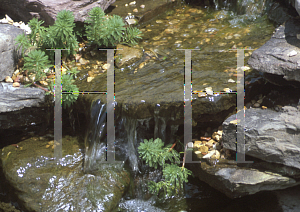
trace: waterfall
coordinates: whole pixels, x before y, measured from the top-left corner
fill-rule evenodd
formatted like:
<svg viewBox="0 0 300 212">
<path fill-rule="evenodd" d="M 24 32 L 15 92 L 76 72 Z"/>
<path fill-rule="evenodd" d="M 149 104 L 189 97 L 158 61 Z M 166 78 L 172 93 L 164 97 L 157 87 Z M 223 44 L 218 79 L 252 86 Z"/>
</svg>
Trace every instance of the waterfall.
<svg viewBox="0 0 300 212">
<path fill-rule="evenodd" d="M 106 159 L 106 139 L 107 141 L 106 133 L 107 129 L 106 122 L 106 104 L 101 103 L 100 99 L 93 104 L 91 111 L 90 122 L 89 126 L 88 131 L 86 135 L 85 142 L 86 150 L 85 152 L 84 171 L 87 172 L 97 169 L 97 162 L 105 161 Z"/>
<path fill-rule="evenodd" d="M 127 132 L 127 145 L 128 143 L 127 149 L 127 153 L 132 170 L 136 173 L 139 171 L 138 160 L 137 152 L 135 147 L 137 142 L 137 133 L 136 129 L 137 125 L 137 121 L 136 119 L 128 118 L 127 117 L 125 125 L 125 129 Z"/>
<path fill-rule="evenodd" d="M 159 138 L 167 144 L 170 143 L 174 143 L 175 139 L 174 136 L 178 129 L 178 125 L 174 123 L 176 114 L 171 114 L 171 117 L 160 116 L 162 112 L 159 105 L 155 106 L 153 117 L 139 119 L 136 117 L 131 117 L 129 113 L 123 113 L 121 104 L 116 106 L 115 115 L 115 159 L 124 161 L 128 160 L 132 171 L 136 174 L 140 172 L 141 165 L 137 150 L 140 143 L 144 141 L 144 139 Z M 85 151 L 84 172 L 91 172 L 96 170 L 101 166 L 101 162 L 106 161 L 107 141 L 106 104 L 101 102 L 100 100 L 96 100 L 91 107 L 89 125 L 85 139 Z M 168 123 L 169 119 L 172 123 Z"/>
</svg>

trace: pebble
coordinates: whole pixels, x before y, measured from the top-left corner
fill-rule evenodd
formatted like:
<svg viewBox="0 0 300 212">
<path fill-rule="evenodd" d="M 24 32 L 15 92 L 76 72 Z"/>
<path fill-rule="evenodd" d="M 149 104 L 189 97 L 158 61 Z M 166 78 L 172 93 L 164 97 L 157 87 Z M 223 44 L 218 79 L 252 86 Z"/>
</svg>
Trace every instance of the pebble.
<svg viewBox="0 0 300 212">
<path fill-rule="evenodd" d="M 231 92 L 231 89 L 229 88 L 224 88 L 223 91 L 227 92 Z"/>
<path fill-rule="evenodd" d="M 140 6 L 142 9 L 145 8 L 145 5 L 140 5 Z"/>
<path fill-rule="evenodd" d="M 137 14 L 138 10 L 138 9 L 135 8 L 133 11 L 134 12 L 136 12 Z"/>
<path fill-rule="evenodd" d="M 142 62 L 139 66 L 139 69 L 143 68 L 146 64 L 146 62 Z"/>
<path fill-rule="evenodd" d="M 204 92 L 199 92 L 198 95 L 199 98 L 204 97 L 206 97 L 208 95 Z"/>
<path fill-rule="evenodd" d="M 18 82 L 14 82 L 13 85 L 13 87 L 20 87 L 20 83 Z"/>
<path fill-rule="evenodd" d="M 229 79 L 228 82 L 230 83 L 234 83 L 236 82 L 232 79 Z"/>
<path fill-rule="evenodd" d="M 87 82 L 91 82 L 95 77 L 87 77 Z"/>
<path fill-rule="evenodd" d="M 297 51 L 293 50 L 287 55 L 290 57 L 297 55 Z"/>
<path fill-rule="evenodd" d="M 102 67 L 102 69 L 106 70 L 109 69 L 110 65 L 108 64 L 104 64 Z"/>
<path fill-rule="evenodd" d="M 130 2 L 129 5 L 135 5 L 136 3 L 136 1 L 132 1 L 134 2 Z"/>
<path fill-rule="evenodd" d="M 29 26 L 24 24 L 22 21 L 18 22 L 14 22 L 6 13 L 5 18 L 1 19 L 0 22 L 1 23 L 6 24 L 10 24 L 19 28 L 20 28 L 25 31 L 26 34 L 30 34 L 31 32 L 31 30 Z"/>
<path fill-rule="evenodd" d="M 126 19 L 126 21 L 129 25 L 134 24 L 137 22 L 135 19 Z"/>
<path fill-rule="evenodd" d="M 81 58 L 80 57 L 79 62 L 81 65 L 85 65 L 85 64 L 89 63 L 89 61 L 84 59 L 85 58 Z"/>
<path fill-rule="evenodd" d="M 202 153 L 207 153 L 208 151 L 208 147 L 203 145 L 199 147 L 198 150 Z"/>
<path fill-rule="evenodd" d="M 260 103 L 256 102 L 258 103 L 253 104 L 254 109 L 255 108 L 259 108 L 260 107 Z"/>
<path fill-rule="evenodd" d="M 49 84 L 45 81 L 39 81 L 40 83 L 41 84 L 45 86 L 47 86 Z"/>
<path fill-rule="evenodd" d="M 174 30 L 172 29 L 166 29 L 163 31 L 167 34 L 173 34 L 174 32 Z"/>
<path fill-rule="evenodd" d="M 6 78 L 5 76 L 5 82 L 9 83 L 13 83 L 13 81 L 11 77 L 7 76 Z"/>
</svg>

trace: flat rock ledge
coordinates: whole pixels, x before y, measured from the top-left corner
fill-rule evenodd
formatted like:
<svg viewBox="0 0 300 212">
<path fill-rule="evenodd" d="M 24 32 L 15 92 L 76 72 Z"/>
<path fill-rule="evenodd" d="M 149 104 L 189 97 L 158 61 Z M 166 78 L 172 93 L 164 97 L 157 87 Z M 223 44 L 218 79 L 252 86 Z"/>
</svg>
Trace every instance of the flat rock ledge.
<svg viewBox="0 0 300 212">
<path fill-rule="evenodd" d="M 26 88 L 22 85 L 18 88 L 12 86 L 12 83 L 8 83 L 0 82 L 0 113 L 5 112 L 9 112 L 23 109 L 25 107 L 37 107 L 41 104 L 40 103 L 44 102 L 45 95 L 45 91 L 41 89 L 37 88 L 30 88 L 28 87 Z"/>
</svg>

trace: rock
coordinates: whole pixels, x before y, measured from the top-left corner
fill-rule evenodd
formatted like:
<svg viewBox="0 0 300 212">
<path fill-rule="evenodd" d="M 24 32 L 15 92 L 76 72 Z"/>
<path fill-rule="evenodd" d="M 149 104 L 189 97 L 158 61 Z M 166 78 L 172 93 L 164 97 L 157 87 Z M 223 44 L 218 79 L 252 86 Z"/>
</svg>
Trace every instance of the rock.
<svg viewBox="0 0 300 212">
<path fill-rule="evenodd" d="M 78 211 L 84 211 L 88 209 L 93 212 L 100 208 L 104 211 L 111 211 L 118 203 L 130 181 L 129 173 L 123 169 L 123 165 L 101 164 L 98 170 L 87 174 L 83 173 L 82 166 L 84 158 L 80 148 L 80 143 L 73 137 L 67 136 L 62 139 L 63 144 L 62 149 L 63 153 L 63 157 L 61 161 L 57 163 L 53 161 L 53 151 L 52 149 L 54 142 L 49 142 L 50 139 L 37 142 L 35 139 L 28 139 L 17 144 L 19 148 L 10 145 L 2 149 L 1 160 L 4 174 L 12 187 L 20 192 L 16 194 L 27 211 L 41 211 L 41 207 L 45 211 L 57 211 L 62 209 L 62 205 Z M 48 145 L 52 146 L 51 149 Z"/>
<path fill-rule="evenodd" d="M 28 88 L 30 87 L 24 88 L 22 87 L 18 88 L 14 88 L 11 83 L 8 83 L 0 82 L 0 113 L 4 112 L 8 112 L 12 111 L 19 110 L 25 107 L 37 107 L 41 103 L 44 101 L 45 93 L 42 89 L 38 88 Z"/>
<path fill-rule="evenodd" d="M 18 82 L 14 82 L 13 85 L 13 87 L 20 87 L 20 83 Z"/>
<path fill-rule="evenodd" d="M 104 64 L 102 67 L 103 71 L 104 70 L 110 69 L 108 68 L 110 67 L 109 64 Z"/>
<path fill-rule="evenodd" d="M 53 25 L 56 18 L 58 12 L 65 9 L 73 12 L 76 21 L 84 22 L 87 16 L 89 11 L 94 7 L 100 7 L 105 11 L 111 4 L 115 2 L 115 0 L 100 0 L 96 1 L 84 0 L 79 1 L 67 0 L 50 1 L 46 0 L 12 0 L 8 2 L 5 1 L 1 3 L 1 10 L 6 12 L 13 19 L 23 20 L 21 21 L 27 22 L 33 18 L 36 17 L 44 21 L 46 25 Z"/>
<path fill-rule="evenodd" d="M 206 146 L 209 148 L 212 148 L 214 144 L 214 140 L 212 140 L 208 141 L 205 145 Z"/>
<path fill-rule="evenodd" d="M 248 64 L 254 69 L 261 71 L 261 72 L 284 76 L 283 78 L 289 81 L 300 81 L 300 41 L 297 37 L 298 34 L 300 34 L 300 23 L 299 18 L 294 18 L 288 20 L 285 24 L 277 28 L 272 38 L 261 47 L 253 52 L 251 56 L 248 61 Z M 294 52 L 293 56 L 289 56 L 291 52 Z M 299 54 L 295 54 L 296 51 Z"/>
<path fill-rule="evenodd" d="M 14 82 L 13 81 L 11 77 L 7 76 L 6 78 L 5 76 L 5 82 L 10 83 Z"/>
<path fill-rule="evenodd" d="M 202 144 L 202 142 L 200 141 L 195 141 L 194 143 L 194 147 L 197 148 L 199 148 Z"/>
<path fill-rule="evenodd" d="M 300 130 L 300 118 L 295 118 L 300 116 L 300 110 L 295 107 L 285 106 L 282 112 L 276 112 L 266 108 L 265 110 L 252 108 L 245 111 L 245 146 L 246 154 L 265 161 L 273 163 L 278 163 L 283 165 L 300 169 L 300 134 L 298 133 Z M 236 151 L 236 124 L 230 124 L 231 121 L 236 119 L 236 114 L 223 121 L 223 144 L 224 148 Z M 242 127 L 238 124 L 238 132 Z M 243 110 L 238 113 L 243 113 Z"/>
<path fill-rule="evenodd" d="M 206 153 L 208 152 L 208 147 L 203 145 L 199 147 L 198 150 L 202 152 L 203 154 L 203 152 Z"/>
<path fill-rule="evenodd" d="M 18 28 L 11 25 L 4 24 L 0 24 L 0 47 L 1 51 L 0 58 L 1 63 L 0 64 L 0 81 L 4 80 L 6 76 L 12 76 L 13 73 L 16 67 L 16 65 L 18 61 L 21 56 L 21 53 L 20 48 L 17 52 L 17 47 L 15 39 L 19 34 L 24 33 L 21 29 L 18 29 Z"/>
<path fill-rule="evenodd" d="M 90 62 L 88 61 L 90 60 L 83 59 L 85 58 L 81 58 L 80 57 L 79 62 L 81 65 L 85 65 Z"/>
<path fill-rule="evenodd" d="M 211 186 L 220 191 L 230 198 L 237 198 L 242 197 L 248 195 L 254 194 L 261 191 L 283 189 L 294 186 L 299 185 L 299 182 L 291 178 L 283 176 L 279 174 L 274 173 L 265 171 L 265 172 L 252 168 L 244 168 L 246 167 L 239 168 L 235 163 L 230 163 L 226 160 L 222 159 L 218 160 L 210 159 L 204 159 L 210 162 L 203 161 L 202 160 L 200 164 L 196 163 L 187 163 L 186 165 L 189 169 L 193 171 L 194 175 Z M 193 160 L 200 160 L 195 156 L 193 155 Z"/>
<path fill-rule="evenodd" d="M 273 21 L 279 25 L 283 24 L 285 22 L 289 19 L 292 18 L 291 13 L 291 11 L 287 10 L 289 9 L 285 7 L 278 2 L 274 2 L 271 7 L 270 11 L 268 13 L 268 18 L 272 21 Z"/>
<path fill-rule="evenodd" d="M 117 45 L 117 49 L 124 49 L 122 50 L 117 50 L 116 53 L 117 58 L 115 63 L 118 68 L 125 67 L 132 64 L 137 61 L 140 60 L 143 55 L 143 50 L 138 48 L 130 47 L 123 45 L 119 45 L 121 44 Z"/>
<path fill-rule="evenodd" d="M 87 82 L 91 82 L 95 77 L 87 77 Z"/>
</svg>

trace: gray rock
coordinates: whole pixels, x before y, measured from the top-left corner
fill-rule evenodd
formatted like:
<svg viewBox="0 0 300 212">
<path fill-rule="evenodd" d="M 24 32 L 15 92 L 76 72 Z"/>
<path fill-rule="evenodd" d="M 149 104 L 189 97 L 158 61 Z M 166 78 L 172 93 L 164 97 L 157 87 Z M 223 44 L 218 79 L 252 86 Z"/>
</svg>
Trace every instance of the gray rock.
<svg viewBox="0 0 300 212">
<path fill-rule="evenodd" d="M 34 17 L 44 20 L 46 25 L 52 25 L 58 12 L 65 9 L 73 12 L 75 19 L 75 21 L 79 21 L 83 22 L 87 16 L 88 12 L 94 7 L 100 7 L 105 11 L 111 4 L 115 2 L 115 0 L 100 0 L 96 1 L 84 0 L 77 1 L 71 0 L 64 0 L 66 1 L 61 0 L 55 1 L 43 0 L 37 1 L 39 0 L 14 0 L 8 1 L 4 0 L 0 0 L 0 4 L 2 9 L 6 13 L 14 20 L 16 19 L 21 20 L 26 23 Z"/>
<path fill-rule="evenodd" d="M 45 95 L 43 90 L 38 88 L 28 88 L 30 87 L 24 88 L 23 84 L 18 88 L 13 87 L 11 83 L 7 83 L 1 82 L 0 85 L 0 113 L 14 111 L 22 109 L 25 107 L 37 107 L 43 102 L 44 102 Z"/>
<path fill-rule="evenodd" d="M 208 159 L 211 161 L 203 161 L 199 164 L 195 163 L 187 163 L 187 167 L 193 171 L 194 175 L 214 188 L 218 190 L 223 193 L 230 198 L 239 198 L 248 195 L 254 194 L 258 192 L 263 191 L 283 189 L 294 186 L 299 185 L 299 182 L 292 178 L 283 176 L 279 174 L 266 171 L 262 171 L 254 168 L 240 167 L 235 164 L 223 159 L 218 160 L 214 160 Z M 193 155 L 194 161 L 197 160 L 194 153 Z"/>
<path fill-rule="evenodd" d="M 21 55 L 21 50 L 17 51 L 17 45 L 15 45 L 15 39 L 19 34 L 24 33 L 23 30 L 20 29 L 14 26 L 7 24 L 0 24 L 0 62 L 1 60 L 0 67 L 0 81 L 4 80 L 6 76 L 12 76 L 12 72 L 13 73 L 18 60 L 19 59 Z"/>
<path fill-rule="evenodd" d="M 300 133 L 299 135 L 300 127 L 300 110 L 294 107 L 288 106 L 283 107 L 283 112 L 276 112 L 268 109 L 264 110 L 251 108 L 246 110 L 245 115 L 245 152 L 246 154 L 265 161 L 282 164 L 286 166 L 292 167 L 300 169 Z M 236 125 L 229 122 L 236 119 L 236 114 L 223 121 L 223 147 L 229 149 L 236 151 Z M 242 127 L 238 124 L 238 132 Z"/>
<path fill-rule="evenodd" d="M 251 56 L 248 61 L 248 64 L 254 69 L 264 72 L 279 75 L 283 75 L 285 80 L 292 81 L 300 81 L 300 31 L 300 22 L 299 17 L 288 20 L 284 25 L 277 28 L 276 31 L 270 40 L 261 47 L 253 52 Z M 295 55 L 291 54 L 292 52 L 296 53 Z"/>
<path fill-rule="evenodd" d="M 268 13 L 268 18 L 276 23 L 280 25 L 287 21 L 288 19 L 292 18 L 291 14 L 289 14 L 289 10 L 278 2 L 274 2 L 271 7 L 270 11 Z"/>
</svg>

